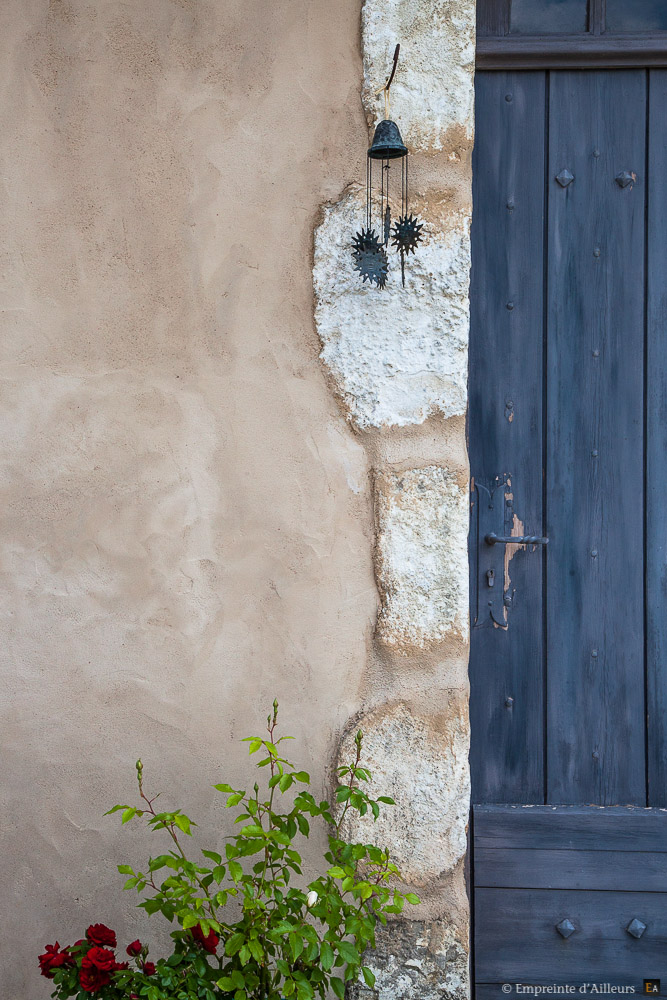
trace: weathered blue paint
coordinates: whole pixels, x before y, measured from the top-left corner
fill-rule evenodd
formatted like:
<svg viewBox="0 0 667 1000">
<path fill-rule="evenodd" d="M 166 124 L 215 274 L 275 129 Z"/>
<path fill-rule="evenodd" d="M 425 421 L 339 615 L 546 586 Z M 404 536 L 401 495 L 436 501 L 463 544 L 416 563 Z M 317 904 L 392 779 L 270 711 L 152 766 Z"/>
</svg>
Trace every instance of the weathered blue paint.
<svg viewBox="0 0 667 1000">
<path fill-rule="evenodd" d="M 499 982 L 569 983 L 583 980 L 640 986 L 643 977 L 667 975 L 667 813 L 650 807 L 667 805 L 667 201 L 667 71 L 613 70 L 478 73 L 472 254 L 469 442 L 472 474 L 471 605 L 473 612 L 471 687 L 475 965 L 479 997 L 497 996 Z M 500 481 L 512 504 L 513 535 L 550 538 L 548 547 L 487 545 L 479 501 Z M 493 591 L 493 621 L 483 615 L 489 578 Z"/>
</svg>

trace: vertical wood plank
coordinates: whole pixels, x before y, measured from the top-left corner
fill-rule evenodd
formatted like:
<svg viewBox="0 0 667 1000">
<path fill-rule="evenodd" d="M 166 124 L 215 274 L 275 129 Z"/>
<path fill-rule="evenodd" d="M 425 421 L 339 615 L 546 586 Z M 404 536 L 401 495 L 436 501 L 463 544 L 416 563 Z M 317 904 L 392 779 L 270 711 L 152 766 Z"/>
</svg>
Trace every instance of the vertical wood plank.
<svg viewBox="0 0 667 1000">
<path fill-rule="evenodd" d="M 483 484 L 506 472 L 512 476 L 514 510 L 529 532 L 542 531 L 542 430 L 543 214 L 545 131 L 545 73 L 495 73 L 476 76 L 477 121 L 473 173 L 473 197 L 469 432 L 472 477 Z M 507 630 L 491 625 L 473 628 L 470 660 L 473 800 L 479 802 L 543 802 L 543 730 L 542 554 L 521 549 L 513 557 L 508 569 L 514 597 Z M 475 537 L 471 538 L 471 566 L 475 574 L 477 550 Z"/>
<path fill-rule="evenodd" d="M 650 72 L 649 95 L 649 139 L 647 260 L 648 264 L 647 339 L 647 454 L 646 458 L 647 602 L 648 787 L 650 805 L 667 807 L 667 489 L 667 298 L 667 242 L 665 228 L 667 217 L 667 71 L 656 70 Z"/>
<path fill-rule="evenodd" d="M 548 566 L 547 634 L 548 638 L 548 801 L 554 803 L 645 804 L 643 486 L 644 261 L 646 73 L 634 71 L 552 73 L 550 96 L 547 484 Z M 553 179 L 564 168 L 575 176 L 565 189 Z M 614 178 L 624 170 L 637 178 L 623 189 Z"/>
<path fill-rule="evenodd" d="M 477 34 L 483 36 L 503 36 L 509 33 L 510 17 L 510 6 L 511 0 L 477 0 Z"/>
</svg>

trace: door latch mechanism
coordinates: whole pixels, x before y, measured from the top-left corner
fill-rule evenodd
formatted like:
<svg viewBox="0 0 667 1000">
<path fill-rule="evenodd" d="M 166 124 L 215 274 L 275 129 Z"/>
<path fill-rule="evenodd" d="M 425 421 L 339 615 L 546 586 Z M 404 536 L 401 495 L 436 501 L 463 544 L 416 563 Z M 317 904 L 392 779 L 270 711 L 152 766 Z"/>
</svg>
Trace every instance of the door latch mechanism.
<svg viewBox="0 0 667 1000">
<path fill-rule="evenodd" d="M 474 627 L 499 627 L 507 630 L 510 610 L 515 606 L 515 590 L 511 587 L 510 564 L 519 546 L 526 551 L 533 551 L 548 544 L 549 540 L 546 536 L 522 533 L 524 527 L 514 512 L 514 497 L 511 478 L 508 474 L 496 477 L 488 487 L 475 481 L 472 496 L 471 552 L 473 595 L 476 589 L 476 615 L 473 622 Z"/>
</svg>

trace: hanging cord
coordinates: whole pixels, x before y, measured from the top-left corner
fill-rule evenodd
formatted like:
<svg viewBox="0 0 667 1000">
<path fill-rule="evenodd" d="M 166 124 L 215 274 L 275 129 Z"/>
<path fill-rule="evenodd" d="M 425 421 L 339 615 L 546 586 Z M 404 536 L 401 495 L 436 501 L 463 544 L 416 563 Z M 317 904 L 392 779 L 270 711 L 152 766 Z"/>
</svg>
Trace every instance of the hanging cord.
<svg viewBox="0 0 667 1000">
<path fill-rule="evenodd" d="M 390 107 L 389 94 L 390 87 L 396 71 L 400 48 L 400 44 L 397 44 L 393 56 L 393 64 L 391 72 L 384 86 L 375 92 L 377 97 L 382 93 L 384 93 L 385 110 L 385 119 L 389 118 Z"/>
<path fill-rule="evenodd" d="M 385 195 L 389 193 L 385 191 L 385 160 L 380 160 L 381 178 L 381 194 L 380 209 L 379 230 L 381 243 L 384 239 L 383 233 L 384 229 L 385 201 Z"/>
<path fill-rule="evenodd" d="M 367 196 L 366 209 L 366 228 L 369 232 L 373 224 L 371 215 L 372 211 L 371 201 L 372 197 L 372 157 L 367 157 L 367 185 L 366 192 Z"/>
</svg>

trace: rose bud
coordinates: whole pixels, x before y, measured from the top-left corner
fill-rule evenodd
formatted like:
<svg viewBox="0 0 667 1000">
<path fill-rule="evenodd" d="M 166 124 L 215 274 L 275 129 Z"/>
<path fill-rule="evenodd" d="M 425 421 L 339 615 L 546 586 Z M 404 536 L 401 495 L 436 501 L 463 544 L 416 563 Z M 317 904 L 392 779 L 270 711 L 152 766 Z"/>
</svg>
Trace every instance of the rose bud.
<svg viewBox="0 0 667 1000">
<path fill-rule="evenodd" d="M 310 908 L 315 905 L 319 898 L 318 894 L 315 890 L 311 890 L 307 895 L 306 900 L 306 904 L 308 908 Z"/>
<path fill-rule="evenodd" d="M 150 976 L 154 975 L 156 971 L 156 965 L 152 962 L 146 962 L 143 966 L 143 970 L 142 970 L 145 975 Z"/>
<path fill-rule="evenodd" d="M 141 952 L 143 947 L 139 939 L 137 939 L 129 944 L 126 949 L 126 953 L 131 957 L 137 957 Z"/>
</svg>

